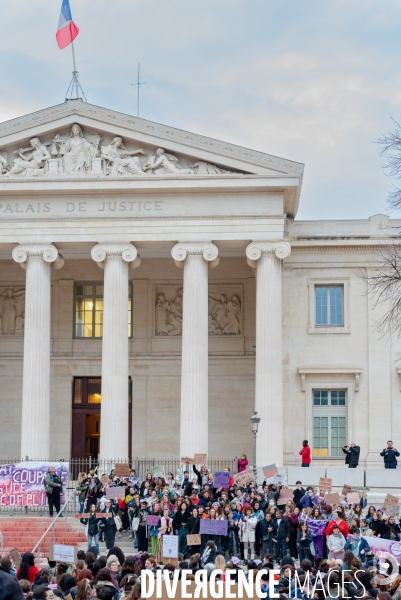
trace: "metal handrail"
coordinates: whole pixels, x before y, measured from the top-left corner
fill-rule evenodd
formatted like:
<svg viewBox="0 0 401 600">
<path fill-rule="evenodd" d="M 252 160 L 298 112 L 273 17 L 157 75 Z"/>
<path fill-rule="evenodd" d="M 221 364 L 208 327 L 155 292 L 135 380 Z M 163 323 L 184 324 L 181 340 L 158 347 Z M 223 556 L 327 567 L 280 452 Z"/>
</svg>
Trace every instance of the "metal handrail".
<svg viewBox="0 0 401 600">
<path fill-rule="evenodd" d="M 67 526 L 67 506 L 70 501 L 74 496 L 74 493 L 70 494 L 58 513 L 53 519 L 46 530 L 33 549 L 32 552 L 33 555 L 38 548 L 38 559 L 40 562 L 40 545 L 43 540 L 51 528 L 52 530 L 52 543 L 55 544 L 55 538 L 54 525 L 56 521 L 60 514 L 64 511 L 64 519 L 65 525 L 64 529 L 66 530 Z"/>
</svg>

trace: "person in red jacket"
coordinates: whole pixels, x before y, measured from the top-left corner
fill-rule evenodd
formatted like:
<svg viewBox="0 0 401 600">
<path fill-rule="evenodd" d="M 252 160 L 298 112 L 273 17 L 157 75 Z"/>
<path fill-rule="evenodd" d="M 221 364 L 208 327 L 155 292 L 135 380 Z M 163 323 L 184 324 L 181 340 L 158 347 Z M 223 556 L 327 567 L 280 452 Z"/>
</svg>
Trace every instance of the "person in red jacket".
<svg viewBox="0 0 401 600">
<path fill-rule="evenodd" d="M 302 458 L 302 462 L 301 466 L 304 467 L 309 467 L 311 462 L 311 458 L 310 454 L 311 454 L 310 448 L 307 440 L 303 440 L 303 447 L 301 451 L 298 453 L 300 454 Z"/>
<path fill-rule="evenodd" d="M 248 462 L 247 458 L 245 454 L 242 454 L 240 458 L 238 460 L 238 473 L 244 472 L 248 464 Z"/>
</svg>

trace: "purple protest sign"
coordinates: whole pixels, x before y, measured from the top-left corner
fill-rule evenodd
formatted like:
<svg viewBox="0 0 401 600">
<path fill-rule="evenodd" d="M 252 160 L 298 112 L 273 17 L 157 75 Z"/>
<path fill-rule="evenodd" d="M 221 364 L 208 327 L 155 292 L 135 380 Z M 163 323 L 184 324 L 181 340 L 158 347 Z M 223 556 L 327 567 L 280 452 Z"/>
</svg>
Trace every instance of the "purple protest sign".
<svg viewBox="0 0 401 600">
<path fill-rule="evenodd" d="M 228 488 L 229 486 L 230 477 L 230 473 L 226 472 L 216 472 L 214 475 L 214 487 L 217 488 Z"/>
<path fill-rule="evenodd" d="M 201 519 L 200 524 L 200 533 L 203 534 L 227 536 L 228 528 L 228 521 L 226 520 Z"/>
<path fill-rule="evenodd" d="M 50 466 L 54 466 L 57 474 L 62 483 L 61 504 L 64 504 L 64 496 L 63 492 L 67 487 L 69 465 L 68 462 L 51 462 L 27 461 L 19 463 L 3 465 L 0 466 L 0 506 L 47 506 L 47 499 L 44 484 L 44 480 L 48 472 Z"/>
<path fill-rule="evenodd" d="M 312 519 L 310 518 L 303 513 L 302 512 L 299 520 L 307 523 L 308 528 L 312 534 L 312 536 L 324 536 L 327 524 L 326 520 Z"/>
<path fill-rule="evenodd" d="M 158 525 L 160 518 L 159 516 L 149 515 L 148 515 L 146 519 L 147 521 L 147 525 L 150 526 L 158 526 Z"/>
</svg>

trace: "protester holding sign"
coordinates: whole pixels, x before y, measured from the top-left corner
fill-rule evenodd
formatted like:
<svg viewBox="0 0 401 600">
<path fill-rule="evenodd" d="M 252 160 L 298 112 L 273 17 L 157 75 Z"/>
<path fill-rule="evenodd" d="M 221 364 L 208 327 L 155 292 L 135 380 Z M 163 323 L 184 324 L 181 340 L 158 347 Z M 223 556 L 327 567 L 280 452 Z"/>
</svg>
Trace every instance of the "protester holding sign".
<svg viewBox="0 0 401 600">
<path fill-rule="evenodd" d="M 105 543 L 108 550 L 114 546 L 115 542 L 116 533 L 117 529 L 114 517 L 117 515 L 118 510 L 116 506 L 111 504 L 111 500 L 106 499 L 105 506 L 103 513 L 111 515 L 110 517 L 105 517 L 100 520 L 98 525 L 100 529 L 103 533 Z"/>
<path fill-rule="evenodd" d="M 89 511 L 89 518 L 84 520 L 84 524 L 87 525 L 88 550 L 93 546 L 95 546 L 99 554 L 100 553 L 99 540 L 99 532 L 98 519 L 96 515 L 96 511 L 97 507 L 96 504 L 91 504 Z"/>
<path fill-rule="evenodd" d="M 253 561 L 255 557 L 255 531 L 258 521 L 257 517 L 253 512 L 252 507 L 248 506 L 244 510 L 244 514 L 239 524 L 240 528 L 239 533 L 240 539 L 244 545 L 244 557 L 245 563 L 247 563 L 248 555 L 248 545 L 250 548 L 250 557 Z"/>
</svg>

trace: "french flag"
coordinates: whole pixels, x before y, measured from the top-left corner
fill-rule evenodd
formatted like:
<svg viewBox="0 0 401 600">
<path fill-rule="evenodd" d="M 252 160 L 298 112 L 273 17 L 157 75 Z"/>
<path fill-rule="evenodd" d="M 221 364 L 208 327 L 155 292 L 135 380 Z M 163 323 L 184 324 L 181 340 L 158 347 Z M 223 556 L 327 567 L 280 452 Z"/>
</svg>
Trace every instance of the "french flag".
<svg viewBox="0 0 401 600">
<path fill-rule="evenodd" d="M 78 28 L 73 21 L 70 7 L 69 0 L 62 0 L 62 4 L 58 27 L 56 38 L 58 44 L 60 49 L 64 49 L 75 40 L 79 32 Z"/>
</svg>

